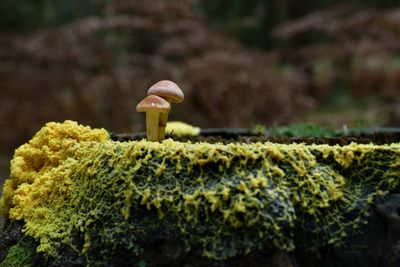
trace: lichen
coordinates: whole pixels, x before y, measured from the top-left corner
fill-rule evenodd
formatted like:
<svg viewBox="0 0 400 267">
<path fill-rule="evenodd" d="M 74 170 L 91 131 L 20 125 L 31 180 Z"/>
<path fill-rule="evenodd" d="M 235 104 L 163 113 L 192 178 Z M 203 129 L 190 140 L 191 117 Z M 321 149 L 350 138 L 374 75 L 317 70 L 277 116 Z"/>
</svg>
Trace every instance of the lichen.
<svg viewBox="0 0 400 267">
<path fill-rule="evenodd" d="M 2 213 L 14 220 L 25 220 L 24 233 L 41 242 L 37 250 L 51 257 L 59 257 L 63 247 L 69 247 L 83 255 L 92 263 L 100 259 L 95 257 L 110 255 L 118 247 L 123 247 L 136 256 L 143 252 L 145 241 L 166 238 L 178 238 L 184 242 L 186 249 L 191 249 L 213 259 L 224 259 L 259 249 L 277 248 L 290 251 L 299 246 L 309 249 L 316 249 L 322 246 L 343 244 L 347 237 L 353 235 L 365 220 L 375 197 L 398 187 L 400 168 L 400 144 L 379 145 L 354 143 L 346 146 L 262 143 L 243 144 L 233 143 L 228 145 L 203 143 L 178 142 L 168 139 L 161 143 L 142 141 L 121 142 L 111 141 L 104 130 L 92 130 L 72 122 L 66 122 L 62 124 L 49 123 L 27 144 L 18 149 L 12 162 L 11 175 L 6 183 L 2 200 Z"/>
<path fill-rule="evenodd" d="M 177 121 L 172 121 L 167 123 L 166 130 L 166 134 L 168 135 L 181 137 L 182 136 L 196 136 L 200 134 L 200 128 L 191 125 L 183 122 Z"/>
</svg>

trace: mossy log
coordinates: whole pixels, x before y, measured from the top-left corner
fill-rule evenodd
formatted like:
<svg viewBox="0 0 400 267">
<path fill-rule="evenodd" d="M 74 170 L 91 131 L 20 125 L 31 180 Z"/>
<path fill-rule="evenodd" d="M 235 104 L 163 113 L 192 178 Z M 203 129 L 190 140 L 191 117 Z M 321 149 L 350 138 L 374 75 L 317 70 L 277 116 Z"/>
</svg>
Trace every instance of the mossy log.
<svg viewBox="0 0 400 267">
<path fill-rule="evenodd" d="M 81 126 L 74 122 L 67 121 L 63 123 L 49 123 L 28 143 L 17 149 L 11 164 L 11 175 L 5 184 L 1 204 L 1 211 L 8 220 L 7 225 L 23 221 L 23 233 L 2 260 L 4 266 L 29 244 L 34 250 L 30 265 L 40 257 L 47 266 L 153 266 L 168 265 L 219 266 L 230 263 L 255 266 L 261 264 L 288 266 L 298 250 L 318 256 L 324 249 L 345 246 L 349 240 L 360 234 L 372 211 L 377 198 L 398 190 L 400 169 L 400 143 L 380 145 L 352 143 L 348 145 L 284 144 L 266 142 L 221 144 L 180 142 L 169 139 L 161 143 L 142 141 L 122 142 L 111 140 L 108 131 Z"/>
</svg>

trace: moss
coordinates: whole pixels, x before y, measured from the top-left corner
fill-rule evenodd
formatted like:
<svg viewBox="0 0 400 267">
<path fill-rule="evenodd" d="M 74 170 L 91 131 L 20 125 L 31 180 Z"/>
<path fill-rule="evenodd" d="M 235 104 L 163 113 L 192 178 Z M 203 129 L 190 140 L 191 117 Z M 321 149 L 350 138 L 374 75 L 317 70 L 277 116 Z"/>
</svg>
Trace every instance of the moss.
<svg viewBox="0 0 400 267">
<path fill-rule="evenodd" d="M 198 251 L 204 256 L 215 259 L 223 259 L 247 253 L 253 250 L 276 248 L 289 251 L 300 246 L 309 249 L 317 249 L 322 246 L 343 244 L 347 237 L 356 233 L 365 219 L 376 195 L 382 195 L 398 186 L 400 163 L 400 144 L 396 143 L 388 145 L 358 144 L 343 146 L 262 143 L 244 144 L 218 144 L 179 142 L 168 139 L 161 143 L 142 141 L 121 142 L 111 141 L 103 130 L 93 130 L 68 121 L 63 124 L 52 123 L 43 128 L 30 142 L 17 150 L 3 196 L 2 211 L 12 219 L 25 221 L 24 233 L 40 241 L 38 251 L 55 258 L 60 258 L 64 247 L 68 247 L 85 256 L 88 264 L 95 265 L 116 253 L 117 248 L 123 248 L 134 255 L 141 255 L 147 241 L 168 238 L 176 238 L 183 241 L 187 250 Z"/>
<path fill-rule="evenodd" d="M 0 267 L 26 267 L 35 266 L 34 261 L 35 256 L 36 252 L 35 249 L 36 247 L 33 241 L 28 238 L 21 238 L 18 242 L 18 243 L 11 247 L 8 252 L 7 256 L 4 261 L 0 263 Z"/>
<path fill-rule="evenodd" d="M 342 130 L 337 129 L 333 129 L 305 123 L 299 124 L 293 124 L 285 126 L 271 127 L 273 128 L 269 129 L 271 135 L 276 136 L 299 137 L 336 137 L 345 134 Z M 256 126 L 259 128 L 261 126 Z M 253 129 L 256 130 L 256 128 Z"/>
<path fill-rule="evenodd" d="M 68 155 L 64 154 L 69 150 L 67 148 L 74 147 L 82 141 L 100 141 L 108 139 L 108 133 L 104 130 L 93 130 L 89 127 L 80 126 L 75 122 L 71 121 L 67 121 L 61 125 L 56 123 L 49 123 L 37 133 L 31 141 L 17 149 L 11 162 L 11 177 L 4 183 L 3 194 L 0 203 L 1 210 L 4 217 L 8 217 L 8 211 L 12 204 L 12 201 L 17 202 L 23 198 L 18 199 L 18 195 L 25 195 L 32 191 L 32 183 L 40 180 L 43 184 L 35 184 L 36 188 L 40 188 L 40 193 L 44 195 L 49 194 L 56 189 L 57 183 L 56 178 L 47 176 L 45 179 L 35 179 L 38 177 L 44 178 L 48 170 L 59 165 L 63 159 L 68 158 Z M 14 214 L 13 218 L 18 219 L 22 219 L 18 215 Z M 32 205 L 29 203 L 19 203 L 19 205 Z M 42 201 L 39 199 L 30 199 L 33 201 Z M 18 193 L 14 192 L 18 189 Z"/>
</svg>

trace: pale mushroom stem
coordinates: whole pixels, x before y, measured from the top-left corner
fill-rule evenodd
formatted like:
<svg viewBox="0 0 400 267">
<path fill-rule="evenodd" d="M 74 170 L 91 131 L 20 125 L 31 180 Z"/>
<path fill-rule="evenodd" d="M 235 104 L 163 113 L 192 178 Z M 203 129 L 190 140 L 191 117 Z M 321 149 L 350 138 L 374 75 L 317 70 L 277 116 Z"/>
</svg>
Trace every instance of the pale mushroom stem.
<svg viewBox="0 0 400 267">
<path fill-rule="evenodd" d="M 162 142 L 165 138 L 165 132 L 166 126 L 168 119 L 168 113 L 161 113 L 159 118 L 158 131 L 158 141 Z"/>
<path fill-rule="evenodd" d="M 160 113 L 152 111 L 148 111 L 147 113 L 146 111 L 146 124 L 147 140 L 153 142 L 158 141 L 158 130 Z"/>
<path fill-rule="evenodd" d="M 165 131 L 168 119 L 168 117 L 169 113 L 161 113 L 159 117 L 158 132 L 158 141 L 160 142 L 164 140 L 165 138 Z M 164 98 L 167 102 L 171 104 L 171 102 L 172 102 L 170 98 Z"/>
</svg>

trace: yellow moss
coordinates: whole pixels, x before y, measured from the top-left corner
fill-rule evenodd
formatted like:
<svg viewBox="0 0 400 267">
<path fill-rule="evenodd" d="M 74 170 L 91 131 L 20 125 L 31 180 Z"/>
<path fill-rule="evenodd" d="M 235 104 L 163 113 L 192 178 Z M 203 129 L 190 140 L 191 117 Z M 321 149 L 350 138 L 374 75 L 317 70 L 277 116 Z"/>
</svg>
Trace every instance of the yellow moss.
<svg viewBox="0 0 400 267">
<path fill-rule="evenodd" d="M 204 248 L 203 254 L 216 258 L 232 255 L 217 248 L 227 242 L 238 251 L 248 250 L 270 241 L 280 249 L 292 250 L 294 246 L 293 236 L 300 230 L 315 235 L 310 240 L 321 245 L 340 242 L 353 225 L 360 222 L 376 195 L 394 188 L 398 185 L 400 160 L 399 144 L 384 145 L 354 144 L 347 146 L 260 143 L 248 144 L 218 144 L 179 142 L 168 139 L 161 143 L 144 141 L 116 142 L 110 140 L 106 131 L 81 126 L 74 122 L 67 121 L 62 124 L 50 123 L 37 133 L 31 141 L 17 149 L 11 164 L 11 176 L 5 183 L 1 204 L 1 212 L 12 219 L 25 221 L 24 233 L 41 241 L 38 250 L 48 255 L 57 255 L 61 247 L 67 245 L 84 254 L 92 249 L 93 244 L 100 242 L 109 248 L 122 232 L 126 238 L 120 241 L 129 249 L 138 248 L 135 240 L 148 237 L 151 233 L 167 231 L 163 227 Z M 308 227 L 308 221 L 323 223 L 317 230 Z M 102 235 L 95 243 L 93 233 Z M 362 190 L 361 186 L 368 186 L 368 190 Z M 344 214 L 355 216 L 347 219 Z M 240 233 L 240 238 L 231 238 Z"/>
<path fill-rule="evenodd" d="M 226 187 L 224 187 L 222 191 L 223 200 L 226 201 L 229 199 L 230 193 L 230 189 Z"/>
<path fill-rule="evenodd" d="M 198 127 L 193 126 L 183 122 L 177 121 L 170 121 L 172 122 L 168 122 L 166 128 L 166 134 L 169 135 L 182 137 L 180 136 L 194 136 L 199 135 L 200 131 L 200 128 Z"/>
<path fill-rule="evenodd" d="M 141 205 L 145 205 L 146 204 L 151 193 L 151 190 L 148 188 L 147 187 L 144 191 L 144 193 L 142 199 L 140 203 Z M 147 206 L 148 208 L 150 207 L 148 206 Z"/>
<path fill-rule="evenodd" d="M 109 139 L 108 133 L 103 129 L 92 129 L 89 127 L 81 126 L 72 121 L 65 121 L 62 125 L 54 122 L 49 123 L 36 134 L 27 144 L 23 145 L 15 151 L 14 157 L 11 163 L 10 177 L 5 183 L 0 204 L 0 208 L 3 216 L 8 217 L 9 213 L 9 209 L 13 206 L 12 219 L 22 219 L 24 215 L 23 211 L 26 207 L 33 206 L 44 199 L 53 192 L 58 190 L 58 186 L 63 185 L 65 174 L 58 171 L 53 177 L 52 169 L 58 166 L 67 156 L 67 150 L 72 147 L 78 148 L 79 143 L 84 141 L 101 142 Z M 72 170 L 65 169 L 64 172 L 68 172 Z"/>
</svg>

